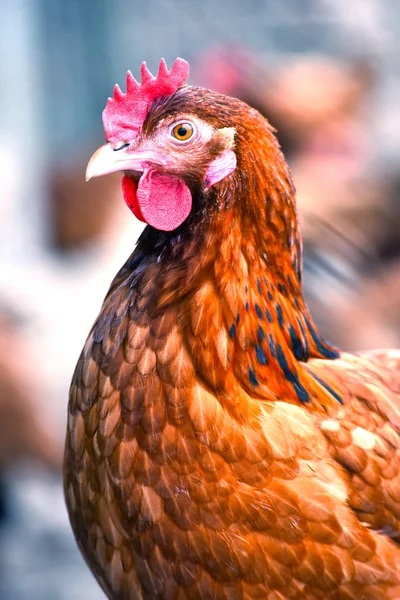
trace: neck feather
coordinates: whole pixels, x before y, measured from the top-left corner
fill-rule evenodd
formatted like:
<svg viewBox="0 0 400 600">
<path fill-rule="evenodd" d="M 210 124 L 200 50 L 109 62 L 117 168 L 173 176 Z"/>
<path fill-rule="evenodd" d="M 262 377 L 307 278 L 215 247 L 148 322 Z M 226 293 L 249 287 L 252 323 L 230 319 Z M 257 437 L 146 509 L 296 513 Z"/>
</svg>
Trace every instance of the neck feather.
<svg viewBox="0 0 400 600">
<path fill-rule="evenodd" d="M 248 395 L 266 399 L 279 399 L 321 407 L 340 399 L 334 389 L 314 376 L 308 364 L 310 358 L 335 359 L 340 353 L 323 340 L 312 320 L 304 300 L 301 279 L 301 241 L 296 218 L 294 190 L 288 169 L 271 133 L 268 145 L 250 144 L 246 150 L 237 154 L 242 157 L 233 176 L 216 187 L 214 203 L 217 208 L 206 222 L 200 220 L 191 224 L 190 231 L 171 239 L 144 274 L 144 284 L 154 278 L 153 273 L 157 272 L 157 288 L 154 298 L 154 314 L 175 309 L 197 373 L 209 387 L 226 395 L 234 379 Z"/>
</svg>

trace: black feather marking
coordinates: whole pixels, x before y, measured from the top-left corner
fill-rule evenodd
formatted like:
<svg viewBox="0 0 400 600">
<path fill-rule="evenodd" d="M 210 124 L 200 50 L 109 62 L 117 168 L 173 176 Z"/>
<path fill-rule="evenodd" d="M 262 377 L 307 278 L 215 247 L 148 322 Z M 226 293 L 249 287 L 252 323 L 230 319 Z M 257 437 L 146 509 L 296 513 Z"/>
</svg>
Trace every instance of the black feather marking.
<svg viewBox="0 0 400 600">
<path fill-rule="evenodd" d="M 343 400 L 330 386 L 311 371 L 312 374 L 315 379 L 342 405 L 344 404 Z"/>
<path fill-rule="evenodd" d="M 263 314 L 261 309 L 258 304 L 255 304 L 255 309 L 258 317 L 262 320 L 263 318 Z"/>
<path fill-rule="evenodd" d="M 249 310 L 249 304 L 247 301 L 245 304 L 245 309 L 247 313 Z"/>
<path fill-rule="evenodd" d="M 291 343 L 292 349 L 297 360 L 302 361 L 306 361 L 307 357 L 305 354 L 305 350 L 293 326 L 294 325 L 290 325 L 289 330 L 290 337 L 291 339 Z"/>
<path fill-rule="evenodd" d="M 309 395 L 307 391 L 301 383 L 300 383 L 297 378 L 293 383 L 293 387 L 299 400 L 303 403 L 305 403 L 309 401 Z"/>
<path fill-rule="evenodd" d="M 291 383 L 296 394 L 299 400 L 304 403 L 309 401 L 309 395 L 307 391 L 304 387 L 299 381 L 297 373 L 292 372 L 290 369 L 282 348 L 279 343 L 277 346 L 277 358 L 279 365 L 285 376 L 287 380 Z"/>
<path fill-rule="evenodd" d="M 249 368 L 248 373 L 250 383 L 255 386 L 259 385 L 256 375 L 253 369 L 251 368 Z"/>
<path fill-rule="evenodd" d="M 263 328 L 260 326 L 259 325 L 257 332 L 257 336 L 258 340 L 260 343 L 264 340 L 265 336 L 265 334 Z"/>
<path fill-rule="evenodd" d="M 290 369 L 286 358 L 282 348 L 280 344 L 276 344 L 276 350 L 278 363 L 285 376 L 287 380 L 293 383 L 296 379 L 295 375 Z"/>
<path fill-rule="evenodd" d="M 283 294 L 287 293 L 286 288 L 280 283 L 279 282 L 278 287 L 279 292 L 283 293 Z"/>
<path fill-rule="evenodd" d="M 258 362 L 262 365 L 266 365 L 267 363 L 267 358 L 263 349 L 261 345 L 256 345 L 255 347 L 256 355 Z"/>
<path fill-rule="evenodd" d="M 230 338 L 234 338 L 236 334 L 236 325 L 234 324 L 232 324 L 229 330 L 229 334 Z"/>
<path fill-rule="evenodd" d="M 256 282 L 258 291 L 261 295 L 262 291 L 260 281 L 257 277 L 257 279 Z"/>
<path fill-rule="evenodd" d="M 271 292 L 269 290 L 268 293 L 268 297 L 271 302 L 273 300 L 273 296 Z"/>
<path fill-rule="evenodd" d="M 276 308 L 277 316 L 279 325 L 282 329 L 284 326 L 284 320 L 283 316 L 282 307 L 278 304 L 277 303 Z"/>
<path fill-rule="evenodd" d="M 240 314 L 238 313 L 236 317 L 236 324 L 238 324 L 240 320 Z"/>
<path fill-rule="evenodd" d="M 266 311 L 266 316 L 269 323 L 272 323 L 272 316 L 269 310 L 267 308 Z"/>
</svg>

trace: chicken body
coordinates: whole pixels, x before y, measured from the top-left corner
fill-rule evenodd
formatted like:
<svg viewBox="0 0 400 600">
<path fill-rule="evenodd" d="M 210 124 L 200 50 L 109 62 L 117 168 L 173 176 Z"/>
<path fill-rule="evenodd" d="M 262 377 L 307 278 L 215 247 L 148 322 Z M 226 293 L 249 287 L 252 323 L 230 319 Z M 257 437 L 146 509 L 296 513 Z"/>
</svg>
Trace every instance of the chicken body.
<svg viewBox="0 0 400 600">
<path fill-rule="evenodd" d="M 290 175 L 267 121 L 239 101 L 197 88 L 183 88 L 152 106 L 142 130 L 149 133 L 166 118 L 196 115 L 215 129 L 235 128 L 236 170 L 209 190 L 200 184 L 206 158 L 203 152 L 194 166 L 187 157 L 180 175 L 190 188 L 194 205 L 185 223 L 170 233 L 147 227 L 134 252 L 114 280 L 81 355 L 71 385 L 65 460 L 65 494 L 73 528 L 81 551 L 108 597 L 115 599 L 359 599 L 400 598 L 400 550 L 396 542 L 400 532 L 400 354 L 393 351 L 369 356 L 341 354 L 320 338 L 304 303 L 301 285 L 301 248 Z M 213 145 L 209 161 L 222 151 Z"/>
</svg>

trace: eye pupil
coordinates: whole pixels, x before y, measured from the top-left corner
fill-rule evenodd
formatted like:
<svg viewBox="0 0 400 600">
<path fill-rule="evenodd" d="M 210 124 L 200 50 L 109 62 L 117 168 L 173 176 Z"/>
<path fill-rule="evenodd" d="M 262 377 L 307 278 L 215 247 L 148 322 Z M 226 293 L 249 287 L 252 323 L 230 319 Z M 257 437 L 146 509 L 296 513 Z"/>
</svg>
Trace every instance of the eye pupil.
<svg viewBox="0 0 400 600">
<path fill-rule="evenodd" d="M 186 127 L 182 126 L 181 125 L 177 131 L 178 136 L 183 137 L 187 136 L 188 130 Z"/>
</svg>

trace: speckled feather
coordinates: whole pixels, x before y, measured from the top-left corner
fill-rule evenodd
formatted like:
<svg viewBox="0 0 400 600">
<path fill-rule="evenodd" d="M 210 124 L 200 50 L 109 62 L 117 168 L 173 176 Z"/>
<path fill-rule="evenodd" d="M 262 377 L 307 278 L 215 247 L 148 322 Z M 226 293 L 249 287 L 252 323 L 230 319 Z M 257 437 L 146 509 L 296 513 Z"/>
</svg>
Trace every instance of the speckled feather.
<svg viewBox="0 0 400 600">
<path fill-rule="evenodd" d="M 340 354 L 320 337 L 305 306 L 301 286 L 301 244 L 296 222 L 293 185 L 269 125 L 259 114 L 239 102 L 198 88 L 186 88 L 152 106 L 145 128 L 166 114 L 192 111 L 220 127 L 236 127 L 237 171 L 205 194 L 197 189 L 195 173 L 190 173 L 195 205 L 187 222 L 177 231 L 167 235 L 147 228 L 131 258 L 116 276 L 79 359 L 71 386 L 65 460 L 65 491 L 71 522 L 81 551 L 109 599 L 288 599 L 373 600 L 400 597 L 400 390 L 400 354 L 393 351 L 360 355 Z"/>
</svg>

